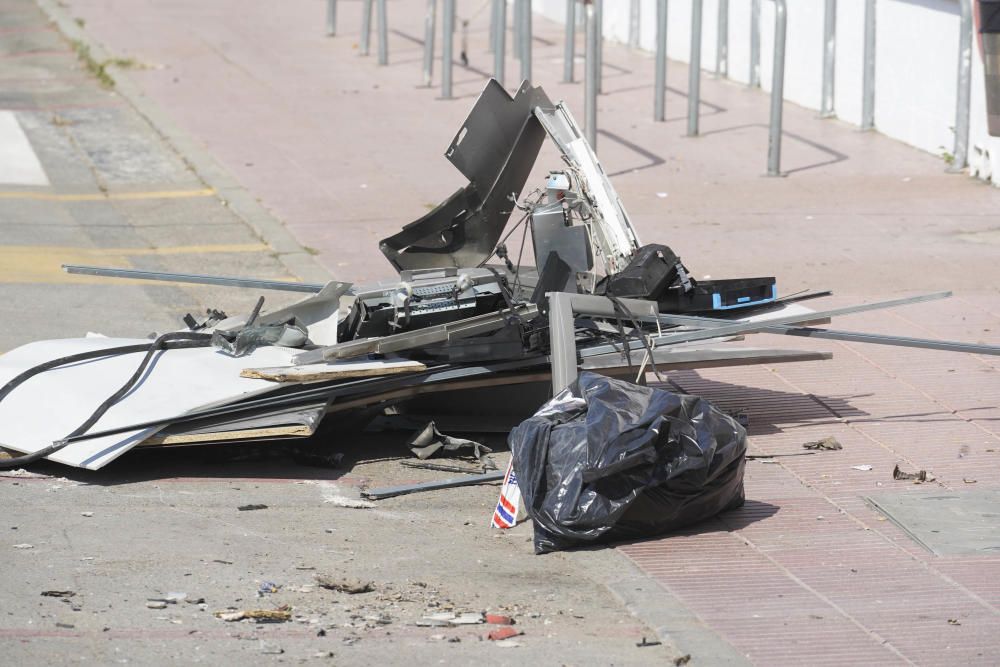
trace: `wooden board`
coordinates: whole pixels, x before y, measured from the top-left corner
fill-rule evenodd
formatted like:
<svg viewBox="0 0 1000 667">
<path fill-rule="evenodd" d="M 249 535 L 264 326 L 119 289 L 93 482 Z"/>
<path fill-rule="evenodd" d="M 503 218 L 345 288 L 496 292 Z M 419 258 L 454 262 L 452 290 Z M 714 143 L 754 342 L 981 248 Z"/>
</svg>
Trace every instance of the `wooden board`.
<svg viewBox="0 0 1000 667">
<path fill-rule="evenodd" d="M 372 377 L 424 371 L 427 367 L 422 363 L 396 357 L 389 357 L 385 359 L 373 360 L 341 361 L 330 363 L 320 363 L 296 366 L 243 369 L 240 377 L 266 380 L 285 383 L 301 383 L 318 382 L 342 379 Z"/>
</svg>

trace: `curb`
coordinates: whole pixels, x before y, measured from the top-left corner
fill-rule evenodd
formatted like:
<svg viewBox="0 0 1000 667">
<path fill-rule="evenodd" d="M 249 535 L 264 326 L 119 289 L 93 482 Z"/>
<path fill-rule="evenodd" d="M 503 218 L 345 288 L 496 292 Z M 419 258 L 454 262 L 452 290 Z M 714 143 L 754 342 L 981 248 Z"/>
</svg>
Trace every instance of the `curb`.
<svg viewBox="0 0 1000 667">
<path fill-rule="evenodd" d="M 256 233 L 273 251 L 276 258 L 292 275 L 305 282 L 326 282 L 332 279 L 330 272 L 324 268 L 294 238 L 284 224 L 265 209 L 247 189 L 243 187 L 231 173 L 203 148 L 199 147 L 188 133 L 176 125 L 162 109 L 146 95 L 117 67 L 114 71 L 115 91 L 131 106 L 206 185 L 214 189 L 218 198 Z M 109 60 L 112 56 L 104 47 L 85 32 L 56 0 L 35 0 L 38 6 L 57 27 L 64 37 L 86 45 L 95 59 L 101 62 Z"/>
</svg>

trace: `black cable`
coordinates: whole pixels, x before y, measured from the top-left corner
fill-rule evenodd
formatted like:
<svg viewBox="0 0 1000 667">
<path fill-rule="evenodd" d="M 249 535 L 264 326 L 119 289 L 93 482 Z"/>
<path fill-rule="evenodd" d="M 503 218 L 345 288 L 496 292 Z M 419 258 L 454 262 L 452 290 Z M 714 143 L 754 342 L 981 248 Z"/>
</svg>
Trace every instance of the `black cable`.
<svg viewBox="0 0 1000 667">
<path fill-rule="evenodd" d="M 659 381 L 664 382 L 663 378 L 657 368 L 655 362 L 653 350 L 645 336 L 641 333 L 642 329 L 634 315 L 622 301 L 617 296 L 607 295 L 607 299 L 611 300 L 616 312 L 625 315 L 630 320 L 633 325 L 634 329 L 640 332 L 639 338 L 648 355 L 651 368 Z M 629 359 L 629 368 L 631 368 L 631 350 L 626 337 L 624 342 Z M 621 330 L 620 321 L 619 326 Z"/>
<path fill-rule="evenodd" d="M 182 331 L 163 334 L 149 344 L 123 346 L 115 348 L 107 348 L 68 356 L 38 365 L 20 374 L 0 388 L 0 400 L 6 397 L 15 388 L 27 380 L 43 372 L 69 364 L 87 360 L 140 352 L 146 352 L 138 368 L 125 384 L 107 399 L 78 427 L 62 439 L 45 448 L 26 455 L 10 459 L 0 460 L 0 469 L 6 469 L 20 467 L 34 462 L 61 450 L 69 444 L 71 439 L 84 433 L 96 423 L 109 409 L 119 401 L 138 383 L 156 352 L 165 350 L 208 346 L 212 335 L 204 333 Z"/>
</svg>

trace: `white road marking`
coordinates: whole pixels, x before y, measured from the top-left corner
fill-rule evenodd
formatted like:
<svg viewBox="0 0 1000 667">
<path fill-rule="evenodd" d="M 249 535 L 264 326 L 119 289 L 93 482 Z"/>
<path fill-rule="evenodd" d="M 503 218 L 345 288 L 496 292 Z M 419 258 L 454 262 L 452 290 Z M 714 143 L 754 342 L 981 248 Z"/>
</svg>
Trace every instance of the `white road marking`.
<svg viewBox="0 0 1000 667">
<path fill-rule="evenodd" d="M 0 111 L 0 183 L 4 184 L 38 186 L 49 186 L 50 182 L 29 140 L 19 123 L 13 111 Z"/>
</svg>

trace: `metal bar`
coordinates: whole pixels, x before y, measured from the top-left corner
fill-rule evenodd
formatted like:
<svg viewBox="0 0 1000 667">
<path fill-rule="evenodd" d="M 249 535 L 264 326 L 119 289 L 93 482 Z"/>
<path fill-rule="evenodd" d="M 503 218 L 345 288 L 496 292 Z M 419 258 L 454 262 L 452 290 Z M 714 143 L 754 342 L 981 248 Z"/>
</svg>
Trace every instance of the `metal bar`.
<svg viewBox="0 0 1000 667">
<path fill-rule="evenodd" d="M 133 279 L 139 280 L 175 282 L 282 291 L 310 293 L 318 293 L 325 285 L 317 283 L 300 283 L 249 278 L 145 271 L 88 266 L 84 265 L 63 265 L 62 267 L 67 273 L 74 274 Z"/>
<path fill-rule="evenodd" d="M 335 36 L 336 32 L 337 0 L 327 0 L 326 23 L 327 36 Z"/>
<path fill-rule="evenodd" d="M 861 129 L 870 130 L 874 128 L 875 101 L 876 55 L 876 0 L 865 0 L 865 12 L 863 70 L 863 95 Z"/>
<path fill-rule="evenodd" d="M 575 341 L 575 329 L 572 294 L 559 292 L 549 294 L 549 326 L 552 372 L 553 396 L 576 380 L 577 374 L 577 357 Z"/>
<path fill-rule="evenodd" d="M 597 120 L 598 68 L 598 26 L 595 16 L 596 12 L 593 0 L 586 0 L 586 41 L 585 64 L 585 116 L 584 120 L 585 132 L 585 137 L 592 149 L 596 151 L 597 134 L 596 129 Z"/>
<path fill-rule="evenodd" d="M 427 7 L 425 18 L 424 57 L 423 63 L 424 75 L 424 85 L 428 87 L 432 86 L 436 23 L 436 16 L 437 0 L 427 0 Z"/>
<path fill-rule="evenodd" d="M 630 48 L 636 49 L 640 47 L 641 19 L 641 0 L 631 0 L 630 4 L 629 23 L 629 44 Z"/>
<path fill-rule="evenodd" d="M 514 51 L 515 58 L 520 58 L 522 51 L 522 36 L 521 32 L 522 26 L 522 22 L 523 4 L 524 0 L 513 0 L 513 21 L 512 26 L 513 40 L 512 47 Z"/>
<path fill-rule="evenodd" d="M 729 0 L 718 0 L 717 29 L 716 59 L 715 72 L 716 76 L 727 77 L 728 73 L 729 15 Z"/>
<path fill-rule="evenodd" d="M 521 24 L 521 81 L 532 81 L 532 22 L 533 16 L 531 0 L 522 0 Z"/>
<path fill-rule="evenodd" d="M 750 60 L 749 81 L 748 85 L 753 88 L 760 87 L 760 72 L 761 42 L 760 26 L 761 6 L 761 0 L 752 0 L 751 11 Z"/>
<path fill-rule="evenodd" d="M 496 28 L 495 23 L 498 10 L 497 5 L 505 0 L 492 0 L 491 4 L 490 13 L 489 41 L 488 48 L 488 53 L 493 53 L 495 49 L 495 42 Z"/>
<path fill-rule="evenodd" d="M 971 87 L 972 41 L 973 24 L 972 11 L 972 0 L 959 0 L 960 10 L 960 32 L 958 62 L 958 83 L 956 99 L 955 139 L 953 155 L 953 160 L 948 171 L 954 173 L 961 172 L 968 164 L 968 157 Z"/>
<path fill-rule="evenodd" d="M 494 77 L 502 87 L 504 85 L 505 73 L 506 47 L 506 28 L 507 6 L 506 0 L 502 0 L 496 4 L 496 12 L 494 23 Z"/>
<path fill-rule="evenodd" d="M 1000 356 L 1000 346 L 908 337 L 803 327 L 777 325 L 767 327 L 760 332 L 767 333 L 843 341 L 907 347 Z M 666 317 L 676 324 L 697 326 L 716 327 L 730 325 L 733 321 L 696 316 L 680 316 L 670 315 Z"/>
<path fill-rule="evenodd" d="M 442 32 L 442 99 L 452 99 L 454 56 L 453 58 L 454 38 L 455 0 L 444 0 Z"/>
<path fill-rule="evenodd" d="M 692 0 L 692 15 L 691 44 L 689 64 L 688 109 L 687 136 L 697 136 L 699 131 L 701 56 L 703 0 Z"/>
<path fill-rule="evenodd" d="M 654 118 L 658 122 L 663 122 L 665 118 L 665 103 L 667 67 L 668 0 L 657 0 L 657 19 L 656 42 Z"/>
<path fill-rule="evenodd" d="M 787 18 L 786 0 L 775 0 L 775 29 L 770 118 L 768 157 L 768 176 L 780 176 L 780 171 L 783 109 L 783 88 L 784 84 Z"/>
<path fill-rule="evenodd" d="M 506 473 L 502 471 L 478 475 L 471 475 L 459 478 L 452 478 L 444 480 L 392 487 L 365 490 L 361 494 L 368 499 L 377 500 L 419 492 L 468 486 L 503 480 Z"/>
<path fill-rule="evenodd" d="M 604 43 L 603 30 L 604 26 L 603 15 L 604 0 L 595 0 L 595 18 L 597 29 L 596 68 L 596 80 L 595 82 L 597 94 L 603 94 L 603 53 Z"/>
<path fill-rule="evenodd" d="M 363 0 L 362 9 L 362 23 L 360 41 L 360 55 L 365 56 L 370 55 L 370 45 L 373 4 L 374 0 Z"/>
<path fill-rule="evenodd" d="M 825 0 L 824 39 L 822 94 L 820 115 L 824 118 L 834 117 L 835 97 L 836 42 L 837 0 Z"/>
<path fill-rule="evenodd" d="M 377 0 L 377 19 L 378 41 L 378 64 L 383 66 L 388 64 L 388 43 L 387 20 L 387 11 L 386 0 Z"/>
</svg>

